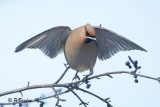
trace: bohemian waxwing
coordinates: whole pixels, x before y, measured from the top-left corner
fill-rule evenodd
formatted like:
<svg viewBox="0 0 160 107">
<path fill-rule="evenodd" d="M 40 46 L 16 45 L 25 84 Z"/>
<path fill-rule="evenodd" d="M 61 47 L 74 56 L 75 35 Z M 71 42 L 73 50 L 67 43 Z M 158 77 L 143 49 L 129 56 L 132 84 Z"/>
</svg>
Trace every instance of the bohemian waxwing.
<svg viewBox="0 0 160 107">
<path fill-rule="evenodd" d="M 89 69 L 90 71 L 90 75 L 93 74 L 93 69 L 96 62 L 97 57 L 97 55 L 100 60 L 104 60 L 109 58 L 119 51 L 134 50 L 136 50 L 147 51 L 141 47 L 128 39 L 119 35 L 114 32 L 104 28 L 100 26 L 91 26 L 90 24 L 86 24 L 86 25 L 73 30 L 66 26 L 60 26 L 52 28 L 37 35 L 28 40 L 21 44 L 16 48 L 15 52 L 18 52 L 26 48 L 31 48 L 35 49 L 38 48 L 43 51 L 46 55 L 52 58 L 56 57 L 60 52 L 64 51 L 65 57 L 70 68 L 71 68 L 78 71 L 84 71 Z"/>
</svg>

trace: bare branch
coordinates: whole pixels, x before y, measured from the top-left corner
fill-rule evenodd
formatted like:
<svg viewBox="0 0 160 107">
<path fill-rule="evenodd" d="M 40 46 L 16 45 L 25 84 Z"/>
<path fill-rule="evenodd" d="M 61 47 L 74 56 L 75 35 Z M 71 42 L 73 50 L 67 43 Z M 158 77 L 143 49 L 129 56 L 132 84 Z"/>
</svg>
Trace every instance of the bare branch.
<svg viewBox="0 0 160 107">
<path fill-rule="evenodd" d="M 52 88 L 54 92 L 56 97 L 54 98 L 57 98 L 57 102 L 56 102 L 55 106 L 58 106 L 60 100 L 61 101 L 67 101 L 64 99 L 60 99 L 57 92 L 54 87 L 50 87 Z"/>
<path fill-rule="evenodd" d="M 60 77 L 54 84 L 58 84 L 59 82 L 63 77 L 66 73 L 70 67 L 68 65 L 68 68 L 65 64 L 66 68 L 66 70 L 64 72 Z"/>
<path fill-rule="evenodd" d="M 30 86 L 28 81 L 28 85 L 25 87 L 17 89 L 4 92 L 0 93 L 0 97 L 11 94 L 15 93 L 20 92 L 23 97 L 22 91 L 30 90 L 32 89 L 47 88 L 51 88 L 53 89 L 55 93 L 54 95 L 42 98 L 38 98 L 38 102 L 39 101 L 46 99 L 51 98 L 53 97 L 57 99 L 57 101 L 56 105 L 58 105 L 59 101 L 65 101 L 64 99 L 60 99 L 58 95 L 61 95 L 66 93 L 71 92 L 81 101 L 81 105 L 82 104 L 86 107 L 86 105 L 89 103 L 85 103 L 73 90 L 73 89 L 77 89 L 81 91 L 85 92 L 93 96 L 94 96 L 99 99 L 106 103 L 108 107 L 112 107 L 107 100 L 102 98 L 95 94 L 83 89 L 79 88 L 79 86 L 80 86 L 85 82 L 84 79 L 81 79 L 81 80 L 69 83 L 58 84 L 59 82 L 64 76 L 70 67 L 68 66 L 64 72 L 56 82 L 52 84 L 35 85 L 31 86 Z M 95 79 L 106 76 L 112 78 L 111 74 L 112 75 L 117 74 L 126 74 L 133 75 L 137 77 L 137 76 L 149 79 L 155 80 L 159 82 L 160 82 L 160 77 L 156 78 L 140 74 L 137 74 L 136 71 L 142 67 L 140 67 L 136 66 L 134 71 L 131 72 L 127 71 L 122 71 L 108 72 L 97 75 L 91 76 L 87 78 L 87 82 L 89 80 Z M 36 102 L 37 101 L 35 98 L 34 100 L 23 102 L 18 102 L 4 103 L 0 103 L 0 105 L 12 105 L 26 103 L 32 102 Z M 69 89 L 61 93 L 57 93 L 55 89 L 55 87 L 61 87 Z M 134 65 L 135 62 L 132 61 Z"/>
<path fill-rule="evenodd" d="M 49 84 L 37 85 L 29 86 L 17 89 L 4 92 L 0 93 L 0 97 L 2 97 L 2 96 L 15 93 L 28 90 L 32 89 L 43 88 L 58 87 L 67 87 L 73 85 L 77 85 L 82 82 L 83 82 L 83 79 L 80 80 L 75 82 L 60 84 Z M 116 74 L 126 74 L 135 75 L 131 72 L 125 71 L 117 71 L 113 72 L 108 72 L 97 75 L 96 75 L 89 77 L 88 76 L 88 80 L 89 80 L 105 76 L 109 74 L 111 75 Z M 144 75 L 138 74 L 136 74 L 137 76 L 150 79 L 155 80 L 159 82 L 160 82 L 159 76 L 158 78 L 156 78 Z"/>
<path fill-rule="evenodd" d="M 57 98 L 55 94 L 53 95 L 41 98 L 39 98 L 38 97 L 39 101 L 51 98 L 55 97 L 53 98 Z M 10 103 L 0 103 L 0 105 L 12 105 L 19 104 L 19 102 L 14 102 Z M 36 98 L 32 100 L 29 100 L 21 103 L 26 103 L 37 102 Z M 67 90 L 63 92 L 58 94 L 59 95 L 60 95 L 70 92 L 70 90 Z M 65 101 L 67 100 L 61 99 L 59 100 L 63 101 Z"/>
<path fill-rule="evenodd" d="M 23 97 L 23 94 L 21 90 L 20 92 L 22 97 Z"/>
<path fill-rule="evenodd" d="M 78 90 L 82 91 L 91 95 L 99 99 L 107 104 L 107 107 L 114 107 L 105 99 L 104 99 L 93 93 L 88 91 L 81 88 L 78 88 Z"/>
<path fill-rule="evenodd" d="M 88 103 L 85 103 L 74 91 L 69 88 L 67 89 L 70 89 L 73 94 L 81 101 L 80 105 L 83 104 L 85 106 L 83 107 L 88 107 L 85 105 L 88 105 Z"/>
</svg>

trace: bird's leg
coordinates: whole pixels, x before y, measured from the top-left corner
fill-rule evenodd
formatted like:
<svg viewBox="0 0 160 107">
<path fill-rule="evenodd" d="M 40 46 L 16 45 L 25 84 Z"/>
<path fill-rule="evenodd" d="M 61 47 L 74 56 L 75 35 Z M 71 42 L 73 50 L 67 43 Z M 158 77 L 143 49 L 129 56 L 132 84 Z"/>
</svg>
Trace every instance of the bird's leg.
<svg viewBox="0 0 160 107">
<path fill-rule="evenodd" d="M 90 73 L 86 76 L 90 77 L 89 76 L 93 75 L 93 70 L 90 70 Z"/>
<path fill-rule="evenodd" d="M 83 78 L 86 83 L 88 83 L 88 77 L 92 75 L 93 75 L 93 69 L 90 69 L 90 72 L 87 76 L 86 74 L 84 78 Z"/>
<path fill-rule="evenodd" d="M 70 65 L 68 63 L 64 63 L 64 64 L 66 68 Z"/>
<path fill-rule="evenodd" d="M 79 81 L 80 79 L 80 77 L 78 75 L 78 70 L 76 70 L 76 73 L 73 79 L 72 80 L 72 81 L 77 78 Z"/>
</svg>

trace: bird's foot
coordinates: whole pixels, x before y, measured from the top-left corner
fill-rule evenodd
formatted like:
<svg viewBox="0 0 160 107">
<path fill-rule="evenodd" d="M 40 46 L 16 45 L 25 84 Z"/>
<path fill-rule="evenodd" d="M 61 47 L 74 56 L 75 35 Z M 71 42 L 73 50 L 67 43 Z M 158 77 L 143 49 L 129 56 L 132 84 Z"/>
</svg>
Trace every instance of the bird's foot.
<svg viewBox="0 0 160 107">
<path fill-rule="evenodd" d="M 72 80 L 72 81 L 77 79 L 80 80 L 80 77 L 78 75 L 78 71 L 77 71 L 73 79 Z"/>
<path fill-rule="evenodd" d="M 68 63 L 64 63 L 64 65 L 66 68 L 70 65 Z"/>
<path fill-rule="evenodd" d="M 92 69 L 88 75 L 84 75 L 83 81 L 86 83 L 88 83 L 88 77 L 94 74 L 93 73 L 93 72 Z"/>
</svg>

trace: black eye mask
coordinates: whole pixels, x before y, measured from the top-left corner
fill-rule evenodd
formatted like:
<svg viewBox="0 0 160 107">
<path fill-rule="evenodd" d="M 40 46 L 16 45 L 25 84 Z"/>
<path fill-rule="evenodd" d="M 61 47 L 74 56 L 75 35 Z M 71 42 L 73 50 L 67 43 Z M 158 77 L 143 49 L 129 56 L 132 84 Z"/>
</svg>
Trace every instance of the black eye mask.
<svg viewBox="0 0 160 107">
<path fill-rule="evenodd" d="M 84 43 L 88 43 L 87 44 L 93 40 L 89 38 L 86 38 L 84 42 Z"/>
</svg>

